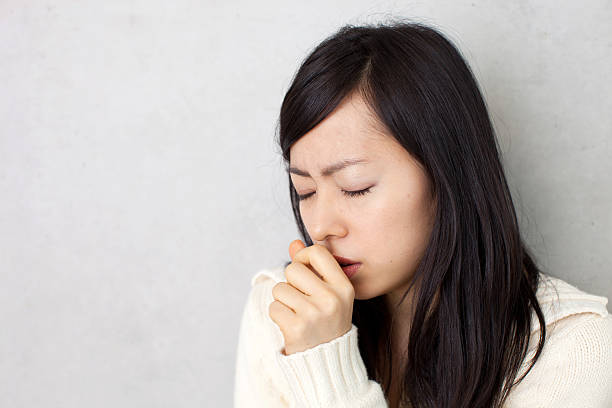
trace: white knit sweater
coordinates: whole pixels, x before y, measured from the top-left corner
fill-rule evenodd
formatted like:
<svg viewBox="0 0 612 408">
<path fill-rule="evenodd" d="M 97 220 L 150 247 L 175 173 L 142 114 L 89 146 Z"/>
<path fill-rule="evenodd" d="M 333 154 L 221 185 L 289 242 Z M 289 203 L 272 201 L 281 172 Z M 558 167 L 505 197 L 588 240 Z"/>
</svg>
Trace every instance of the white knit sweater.
<svg viewBox="0 0 612 408">
<path fill-rule="evenodd" d="M 265 408 L 288 407 L 379 408 L 388 407 L 388 402 L 379 383 L 368 379 L 367 372 L 358 347 L 358 328 L 354 325 L 345 335 L 307 350 L 286 356 L 282 352 L 284 341 L 281 331 L 268 315 L 268 308 L 273 299 L 272 288 L 277 282 L 286 281 L 283 266 L 258 271 L 251 279 L 251 289 L 243 312 L 238 342 L 234 391 L 234 408 L 259 407 Z M 612 408 L 612 317 L 606 309 L 608 298 L 586 293 L 564 281 L 545 274 L 536 294 L 541 304 L 547 327 L 547 336 L 545 346 L 539 359 L 524 380 L 512 389 L 504 408 L 550 407 L 577 408 Z M 523 373 L 537 346 L 539 322 L 534 312 L 529 351 L 519 375 Z"/>
</svg>

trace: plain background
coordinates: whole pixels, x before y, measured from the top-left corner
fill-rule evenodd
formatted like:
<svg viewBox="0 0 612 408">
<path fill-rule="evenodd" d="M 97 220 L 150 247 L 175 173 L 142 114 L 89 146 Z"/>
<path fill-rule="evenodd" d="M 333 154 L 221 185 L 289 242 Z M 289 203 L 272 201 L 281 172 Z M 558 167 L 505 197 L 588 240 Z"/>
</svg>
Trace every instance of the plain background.
<svg viewBox="0 0 612 408">
<path fill-rule="evenodd" d="M 300 62 L 317 43 L 345 23 L 368 23 L 398 16 L 435 25 L 462 50 L 483 89 L 497 132 L 523 233 L 544 269 L 588 292 L 612 298 L 612 114 L 612 3 L 608 1 L 459 1 L 377 2 L 349 0 L 332 2 L 130 1 L 30 1 L 0 0 L 0 345 L 0 407 L 231 407 L 238 328 L 251 276 L 261 268 L 277 266 L 288 260 L 287 245 L 298 236 L 289 205 L 287 182 L 274 138 L 280 103 Z"/>
</svg>

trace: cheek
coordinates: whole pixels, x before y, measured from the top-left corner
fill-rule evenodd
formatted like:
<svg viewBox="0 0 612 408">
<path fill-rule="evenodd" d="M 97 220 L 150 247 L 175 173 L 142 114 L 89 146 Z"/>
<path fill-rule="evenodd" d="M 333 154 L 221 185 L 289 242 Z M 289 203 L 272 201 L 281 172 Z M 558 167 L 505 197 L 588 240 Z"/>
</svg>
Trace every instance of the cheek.
<svg viewBox="0 0 612 408">
<path fill-rule="evenodd" d="M 392 267 L 392 269 L 398 268 L 402 270 L 414 268 L 424 250 L 430 234 L 430 222 L 426 207 L 420 202 L 416 202 L 414 196 L 406 194 L 400 197 L 391 197 L 387 195 L 387 199 L 382 199 L 375 203 L 368 211 L 367 223 L 360 225 L 360 234 L 365 240 L 365 248 L 373 249 L 371 253 L 368 249 L 368 258 L 380 266 Z"/>
</svg>

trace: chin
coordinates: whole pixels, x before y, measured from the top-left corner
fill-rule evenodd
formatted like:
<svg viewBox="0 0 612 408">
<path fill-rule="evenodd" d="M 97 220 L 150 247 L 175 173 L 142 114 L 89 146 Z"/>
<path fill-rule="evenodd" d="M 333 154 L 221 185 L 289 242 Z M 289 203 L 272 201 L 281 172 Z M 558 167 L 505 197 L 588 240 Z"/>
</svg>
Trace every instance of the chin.
<svg viewBox="0 0 612 408">
<path fill-rule="evenodd" d="M 377 290 L 375 288 L 369 287 L 366 285 L 360 285 L 358 280 L 354 280 L 356 281 L 352 281 L 355 293 L 354 299 L 359 300 L 368 300 L 381 295 L 381 293 Z"/>
</svg>

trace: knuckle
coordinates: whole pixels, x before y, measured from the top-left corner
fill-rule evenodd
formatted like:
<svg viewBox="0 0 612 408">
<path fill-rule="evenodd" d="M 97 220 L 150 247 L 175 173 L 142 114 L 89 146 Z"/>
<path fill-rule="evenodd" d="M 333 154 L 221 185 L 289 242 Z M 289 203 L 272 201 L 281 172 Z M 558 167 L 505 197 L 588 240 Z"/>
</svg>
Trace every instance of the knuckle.
<svg viewBox="0 0 612 408">
<path fill-rule="evenodd" d="M 307 331 L 307 325 L 304 321 L 300 319 L 295 322 L 295 323 L 291 325 L 291 327 L 289 331 L 292 338 L 297 339 L 303 338 Z"/>
<path fill-rule="evenodd" d="M 340 308 L 340 303 L 337 297 L 333 295 L 330 295 L 325 297 L 322 307 L 326 315 L 332 315 L 336 313 Z"/>
<path fill-rule="evenodd" d="M 280 283 L 278 283 L 274 285 L 272 289 L 272 294 L 275 299 L 278 297 L 280 288 Z"/>
<path fill-rule="evenodd" d="M 272 317 L 275 313 L 277 305 L 276 304 L 277 301 L 276 300 L 272 302 L 271 302 L 268 308 L 268 314 Z"/>
<path fill-rule="evenodd" d="M 278 324 L 283 318 L 284 314 L 284 310 L 283 310 L 285 306 L 279 301 L 277 300 L 273 300 L 275 301 L 271 302 L 268 308 L 268 314 L 272 319 L 274 321 Z"/>
<path fill-rule="evenodd" d="M 288 280 L 291 280 L 291 278 L 295 272 L 296 270 L 296 264 L 293 262 L 292 261 L 285 269 L 285 275 Z"/>
<path fill-rule="evenodd" d="M 313 244 L 315 245 L 311 246 L 311 251 L 315 252 L 316 254 L 320 254 L 325 251 L 325 247 L 319 244 Z"/>
<path fill-rule="evenodd" d="M 310 305 L 310 306 L 306 308 L 303 310 L 304 316 L 305 319 L 310 322 L 315 322 L 319 319 L 320 315 L 320 312 L 318 308 L 313 305 Z"/>
</svg>

